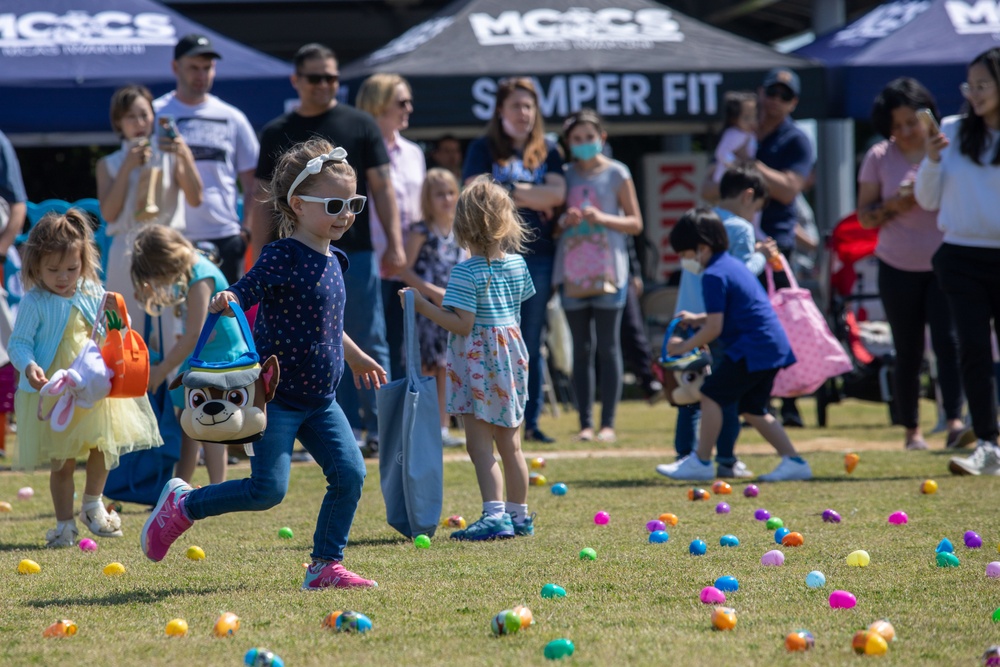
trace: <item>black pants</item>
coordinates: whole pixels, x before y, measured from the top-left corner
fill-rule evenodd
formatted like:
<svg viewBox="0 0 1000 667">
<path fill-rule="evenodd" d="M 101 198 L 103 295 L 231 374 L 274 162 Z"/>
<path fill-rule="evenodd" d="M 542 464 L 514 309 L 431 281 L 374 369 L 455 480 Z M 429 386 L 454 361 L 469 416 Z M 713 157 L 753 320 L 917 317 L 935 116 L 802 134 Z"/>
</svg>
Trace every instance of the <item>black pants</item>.
<svg viewBox="0 0 1000 667">
<path fill-rule="evenodd" d="M 599 349 L 600 376 L 601 428 L 613 428 L 617 406 L 621 393 L 622 359 L 619 336 L 622 309 L 599 309 L 588 306 L 582 309 L 565 311 L 573 342 L 573 368 L 572 381 L 578 409 L 581 430 L 593 427 L 592 409 L 594 396 L 595 374 L 595 353 Z"/>
<path fill-rule="evenodd" d="M 963 399 L 958 358 L 958 341 L 948 303 L 933 271 L 919 272 L 899 270 L 879 260 L 878 288 L 892 333 L 896 357 L 894 395 L 897 413 L 903 426 L 909 429 L 918 428 L 919 375 L 925 348 L 925 324 L 930 326 L 932 346 L 937 359 L 938 377 L 945 417 L 949 420 L 961 418 Z"/>
<path fill-rule="evenodd" d="M 207 240 L 218 248 L 220 262 L 220 269 L 230 284 L 235 283 L 244 274 L 244 263 L 247 246 L 246 240 L 243 235 L 239 234 L 233 236 Z"/>
<path fill-rule="evenodd" d="M 391 378 L 397 379 L 405 376 L 404 359 L 404 315 L 398 294 L 399 290 L 406 286 L 403 282 L 392 279 L 382 279 L 382 304 L 384 312 L 386 333 L 386 340 L 389 350 L 390 366 L 388 370 Z"/>
<path fill-rule="evenodd" d="M 643 316 L 636 287 L 630 278 L 626 287 L 628 291 L 626 303 L 622 317 L 620 330 L 621 348 L 624 362 L 632 373 L 636 376 L 637 382 L 648 398 L 652 393 L 652 383 L 655 379 L 652 372 L 652 358 L 649 341 L 646 335 Z"/>
<path fill-rule="evenodd" d="M 959 246 L 945 243 L 939 248 L 932 261 L 940 286 L 948 301 L 958 337 L 962 383 L 967 398 L 974 431 L 978 439 L 996 442 L 998 435 L 996 389 L 994 379 L 991 338 L 991 324 L 1000 321 L 1000 249 Z"/>
</svg>

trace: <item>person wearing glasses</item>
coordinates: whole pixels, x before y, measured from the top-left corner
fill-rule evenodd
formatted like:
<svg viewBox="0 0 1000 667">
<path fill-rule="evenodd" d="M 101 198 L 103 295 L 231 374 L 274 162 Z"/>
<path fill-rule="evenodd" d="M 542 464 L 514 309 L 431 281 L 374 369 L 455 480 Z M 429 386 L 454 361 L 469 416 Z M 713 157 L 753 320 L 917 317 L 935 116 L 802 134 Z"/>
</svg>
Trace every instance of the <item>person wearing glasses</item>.
<svg viewBox="0 0 1000 667">
<path fill-rule="evenodd" d="M 358 193 L 369 193 L 387 242 L 380 268 L 373 246 L 368 205 L 357 212 L 353 226 L 336 242 L 336 247 L 347 255 L 351 268 L 344 276 L 346 290 L 345 331 L 361 347 L 366 350 L 385 368 L 390 369 L 382 296 L 381 275 L 394 276 L 405 264 L 400 221 L 389 158 L 380 128 L 370 114 L 338 101 L 339 67 L 334 50 L 317 43 L 309 43 L 300 48 L 293 58 L 295 71 L 290 81 L 298 95 L 299 107 L 269 122 L 261 133 L 261 150 L 256 172 L 252 240 L 255 260 L 263 246 L 276 239 L 276 212 L 265 205 L 267 198 L 264 186 L 269 183 L 280 156 L 296 143 L 316 138 L 322 138 L 346 150 L 357 173 Z M 376 455 L 378 442 L 377 409 L 374 391 L 344 383 L 338 391 L 337 397 L 365 454 Z"/>
<path fill-rule="evenodd" d="M 956 475 L 1000 475 L 1000 450 L 998 446 L 997 401 L 991 344 L 992 329 L 1000 318 L 1000 224 L 996 221 L 1000 197 L 1000 48 L 992 48 L 978 55 L 970 64 L 961 90 L 966 99 L 962 114 L 943 119 L 940 130 L 932 118 L 921 117 L 929 129 L 925 156 L 918 169 L 914 189 L 915 201 L 925 210 L 938 212 L 937 225 L 944 235 L 942 243 L 932 258 L 933 268 L 950 307 L 958 336 L 961 374 L 977 445 L 975 451 L 966 458 L 951 458 L 949 470 Z"/>
<path fill-rule="evenodd" d="M 237 211 L 237 180 L 245 193 L 253 192 L 253 173 L 258 157 L 259 145 L 253 128 L 242 111 L 210 94 L 216 71 L 216 63 L 221 57 L 208 38 L 202 35 L 192 34 L 181 38 L 175 46 L 172 67 L 176 82 L 176 89 L 153 101 L 153 107 L 158 119 L 173 117 L 179 133 L 192 153 L 203 186 L 201 203 L 197 206 L 186 203 L 185 215 L 186 237 L 193 242 L 211 242 L 218 250 L 222 272 L 230 283 L 242 276 L 247 239 Z"/>
<path fill-rule="evenodd" d="M 796 243 L 796 228 L 798 220 L 796 200 L 806 187 L 815 159 L 811 142 L 802 130 L 796 126 L 790 115 L 797 107 L 800 91 L 800 80 L 795 72 L 786 68 L 776 68 L 769 71 L 758 91 L 759 104 L 758 147 L 754 165 L 764 178 L 770 198 L 761 213 L 761 229 L 764 235 L 774 239 L 779 251 L 787 258 L 790 266 Z M 783 399 L 781 413 L 783 426 L 802 428 L 804 424 L 793 399 Z M 782 273 L 775 276 L 777 287 L 788 286 Z"/>
</svg>

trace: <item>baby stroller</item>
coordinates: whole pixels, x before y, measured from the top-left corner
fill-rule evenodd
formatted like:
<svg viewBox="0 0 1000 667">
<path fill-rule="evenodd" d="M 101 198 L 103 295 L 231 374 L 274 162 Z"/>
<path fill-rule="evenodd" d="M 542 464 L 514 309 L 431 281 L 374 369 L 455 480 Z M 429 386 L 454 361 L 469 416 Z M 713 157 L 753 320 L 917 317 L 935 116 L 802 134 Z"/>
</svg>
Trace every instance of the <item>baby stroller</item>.
<svg viewBox="0 0 1000 667">
<path fill-rule="evenodd" d="M 837 223 L 827 240 L 829 263 L 829 297 L 828 312 L 832 331 L 848 352 L 855 370 L 829 380 L 816 392 L 818 426 L 826 427 L 828 406 L 845 398 L 887 403 L 891 424 L 899 424 L 892 398 L 895 353 L 890 330 L 878 291 L 878 260 L 873 256 L 879 232 L 862 228 L 855 212 Z"/>
</svg>

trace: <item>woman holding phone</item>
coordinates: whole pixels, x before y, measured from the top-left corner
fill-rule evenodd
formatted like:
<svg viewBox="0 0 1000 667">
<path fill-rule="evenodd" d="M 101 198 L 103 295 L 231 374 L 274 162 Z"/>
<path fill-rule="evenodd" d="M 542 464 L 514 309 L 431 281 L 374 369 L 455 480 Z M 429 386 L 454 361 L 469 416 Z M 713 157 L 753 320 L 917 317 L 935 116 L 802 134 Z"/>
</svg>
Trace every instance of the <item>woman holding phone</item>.
<svg viewBox="0 0 1000 667">
<path fill-rule="evenodd" d="M 890 82 L 876 97 L 872 112 L 873 125 L 887 139 L 874 145 L 866 154 L 859 173 L 857 205 L 859 220 L 864 228 L 880 230 L 875 253 L 879 263 L 879 290 L 892 333 L 896 356 L 893 397 L 899 417 L 906 431 L 904 445 L 907 450 L 928 449 L 919 426 L 920 371 L 925 349 L 925 324 L 930 326 L 932 345 L 937 360 L 938 378 L 948 430 L 946 446 L 950 448 L 972 444 L 974 436 L 961 419 L 963 399 L 958 360 L 958 345 L 949 309 L 931 265 L 931 258 L 941 244 L 943 235 L 937 227 L 937 214 L 919 207 L 914 197 L 913 185 L 919 165 L 925 156 L 929 128 L 922 115 L 936 124 L 937 111 L 935 102 L 929 91 L 915 79 L 904 77 Z"/>
<path fill-rule="evenodd" d="M 998 445 L 997 404 L 991 343 L 992 327 L 1000 317 L 1000 224 L 997 220 L 997 211 L 1000 206 L 1000 48 L 992 48 L 977 56 L 967 68 L 967 82 L 960 84 L 966 103 L 961 115 L 944 119 L 939 132 L 931 133 L 926 140 L 926 156 L 920 165 L 915 184 L 915 200 L 923 209 L 938 210 L 938 226 L 944 235 L 942 244 L 933 257 L 933 267 L 951 309 L 959 340 L 961 374 L 977 443 L 976 450 L 967 458 L 951 458 L 949 466 L 952 473 L 962 475 L 1000 475 L 1000 449 Z"/>
</svg>

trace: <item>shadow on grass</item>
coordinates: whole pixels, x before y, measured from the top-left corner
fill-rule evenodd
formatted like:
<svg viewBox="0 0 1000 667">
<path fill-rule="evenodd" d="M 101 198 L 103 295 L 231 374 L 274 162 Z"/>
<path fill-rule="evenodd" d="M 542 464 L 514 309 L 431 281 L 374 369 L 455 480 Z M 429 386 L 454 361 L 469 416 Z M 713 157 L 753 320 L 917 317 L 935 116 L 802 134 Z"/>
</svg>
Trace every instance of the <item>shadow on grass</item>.
<svg viewBox="0 0 1000 667">
<path fill-rule="evenodd" d="M 409 542 L 409 539 L 402 536 L 396 536 L 394 537 L 378 537 L 354 539 L 350 539 L 349 544 L 352 546 L 378 546 L 398 544 Z"/>
<path fill-rule="evenodd" d="M 656 476 L 658 477 L 623 479 L 591 480 L 577 480 L 571 483 L 573 487 L 598 488 L 635 488 L 661 486 L 663 482 L 667 480 L 661 476 Z"/>
<path fill-rule="evenodd" d="M 230 593 L 243 590 L 247 587 L 240 585 L 221 585 L 196 589 L 179 587 L 166 589 L 148 590 L 132 590 L 118 592 L 98 597 L 59 598 L 29 601 L 25 605 L 36 608 L 75 606 L 116 606 L 124 604 L 152 604 L 167 598 L 180 595 L 202 595 L 226 592 Z"/>
<path fill-rule="evenodd" d="M 34 551 L 41 549 L 43 545 L 39 543 L 26 543 L 18 544 L 0 543 L 0 552 Z"/>
</svg>

